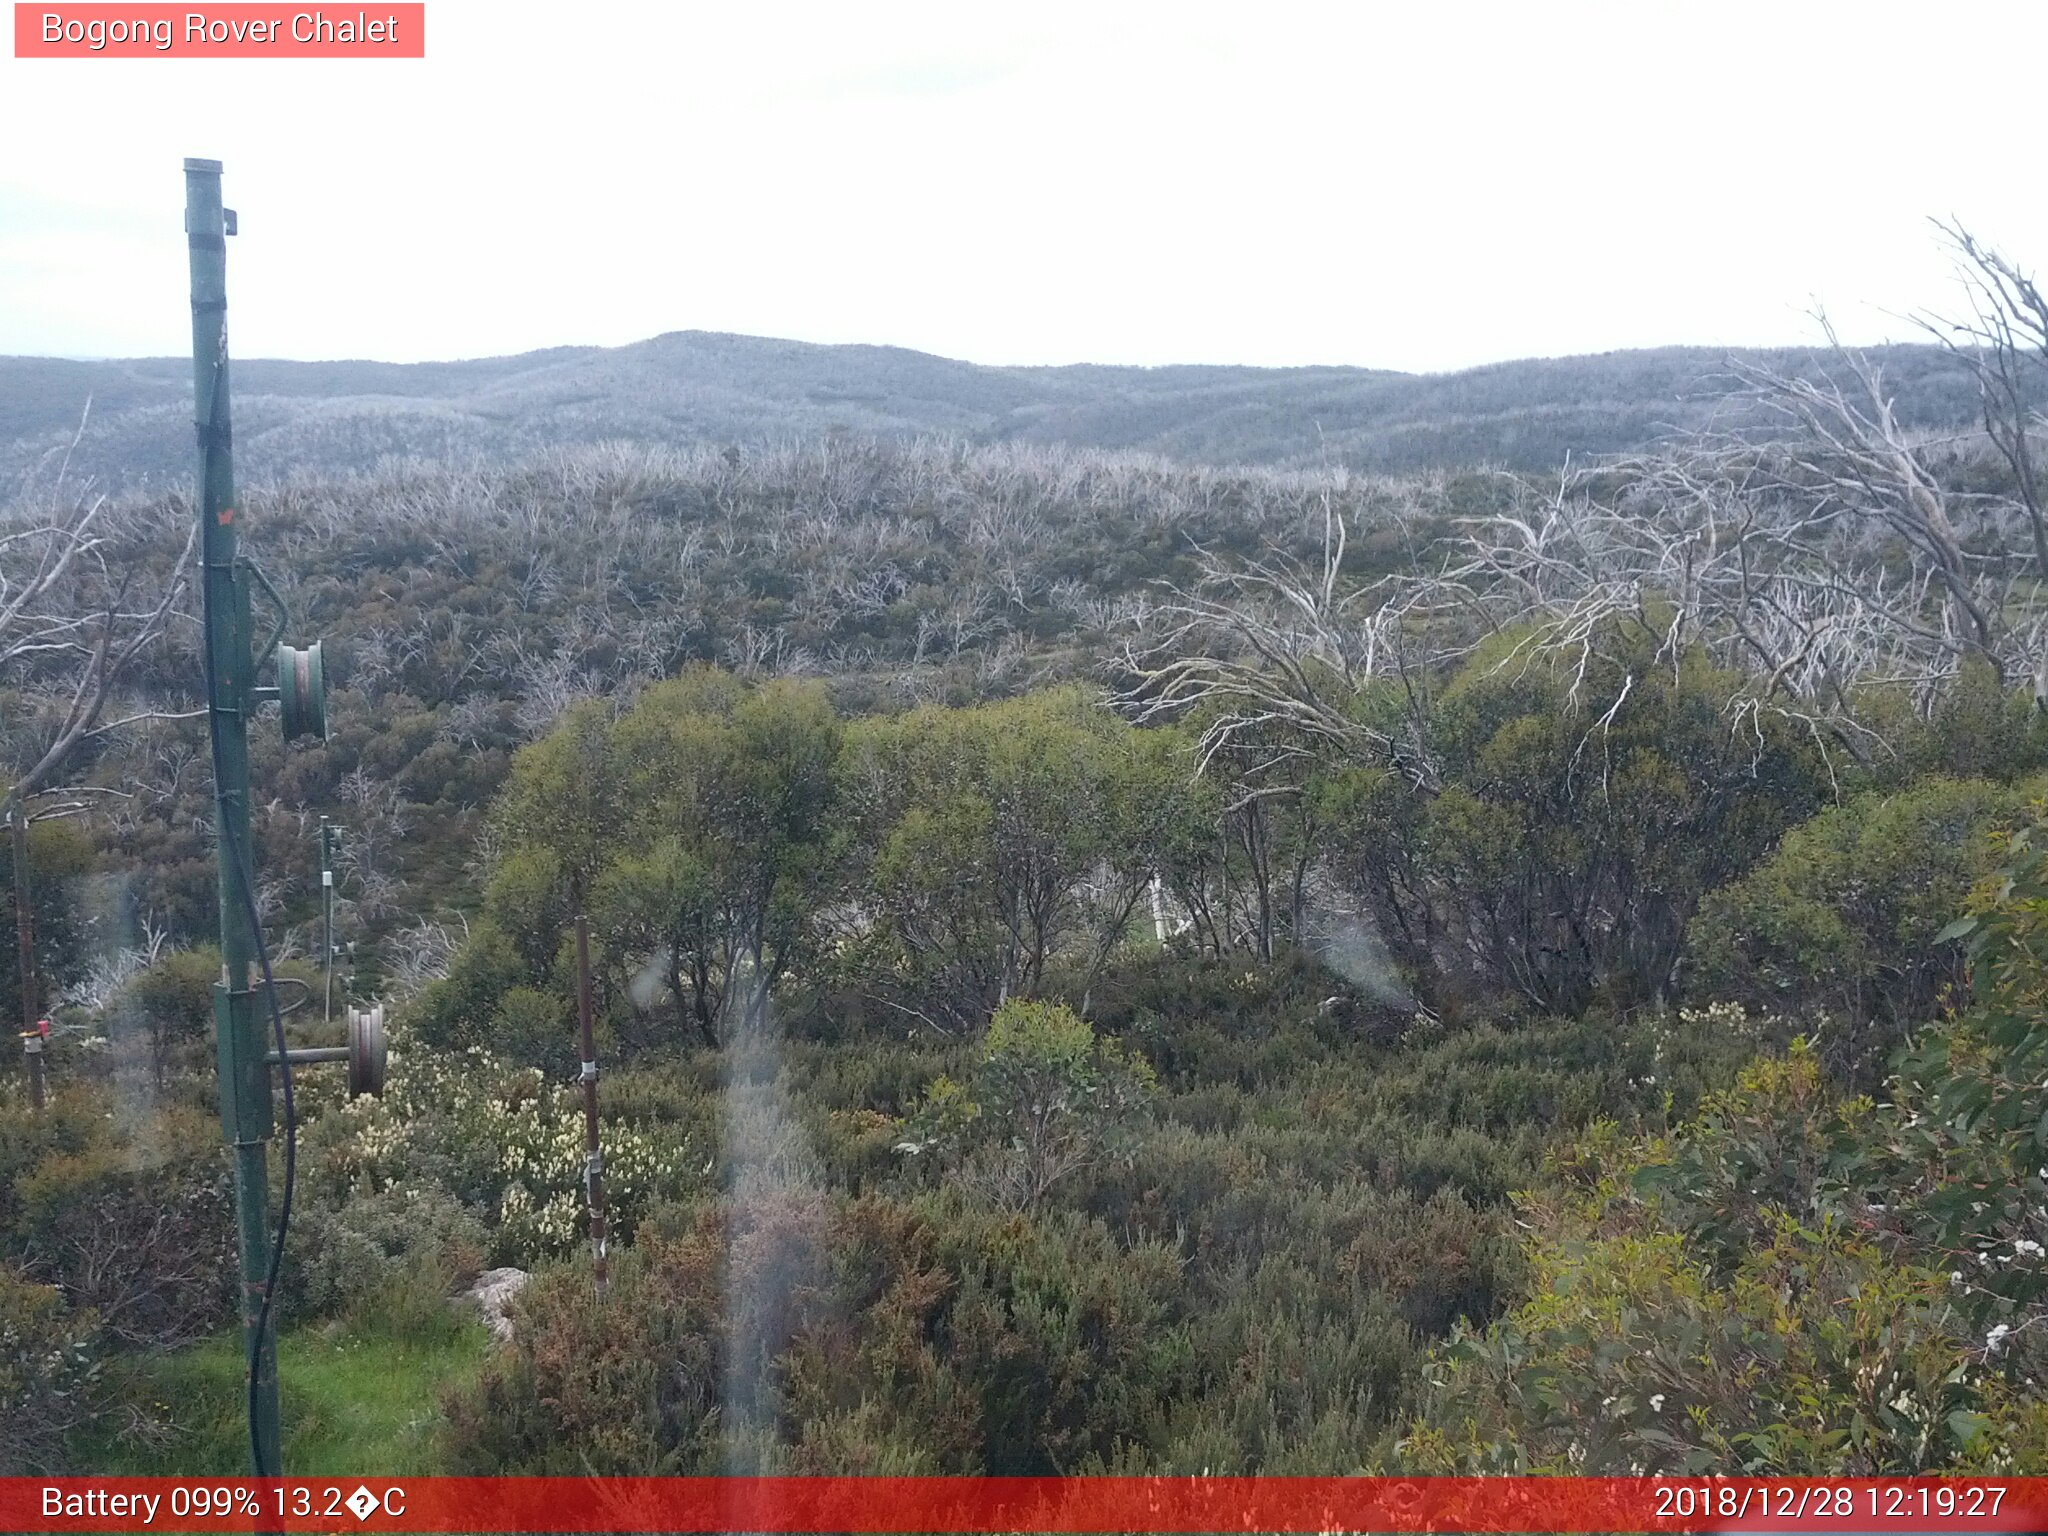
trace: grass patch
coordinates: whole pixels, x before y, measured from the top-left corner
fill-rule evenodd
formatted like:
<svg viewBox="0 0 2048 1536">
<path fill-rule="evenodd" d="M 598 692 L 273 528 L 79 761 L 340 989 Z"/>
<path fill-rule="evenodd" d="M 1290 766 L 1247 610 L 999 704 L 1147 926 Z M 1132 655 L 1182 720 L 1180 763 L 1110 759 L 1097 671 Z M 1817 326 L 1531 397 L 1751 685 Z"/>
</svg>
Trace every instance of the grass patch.
<svg viewBox="0 0 2048 1536">
<path fill-rule="evenodd" d="M 285 1471 L 292 1476 L 429 1475 L 439 1472 L 440 1403 L 445 1389 L 477 1371 L 489 1341 L 480 1324 L 464 1323 L 428 1338 L 398 1338 L 336 1324 L 299 1330 L 279 1339 Z M 119 1413 L 78 1440 L 72 1465 L 106 1475 L 241 1475 L 248 1471 L 243 1359 L 238 1331 L 171 1354 L 120 1361 L 109 1384 L 111 1400 L 132 1406 L 143 1422 L 123 1422 Z"/>
</svg>

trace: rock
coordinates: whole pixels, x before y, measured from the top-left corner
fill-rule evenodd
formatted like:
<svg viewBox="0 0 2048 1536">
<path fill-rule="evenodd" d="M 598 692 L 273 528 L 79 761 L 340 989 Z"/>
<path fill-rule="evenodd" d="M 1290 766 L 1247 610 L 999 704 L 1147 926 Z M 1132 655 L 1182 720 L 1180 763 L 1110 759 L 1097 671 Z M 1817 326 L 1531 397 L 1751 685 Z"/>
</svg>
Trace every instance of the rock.
<svg viewBox="0 0 2048 1536">
<path fill-rule="evenodd" d="M 484 1272 L 460 1299 L 475 1302 L 494 1338 L 500 1342 L 509 1341 L 513 1333 L 513 1325 L 506 1309 L 530 1279 L 528 1272 L 515 1267 L 504 1267 Z"/>
</svg>

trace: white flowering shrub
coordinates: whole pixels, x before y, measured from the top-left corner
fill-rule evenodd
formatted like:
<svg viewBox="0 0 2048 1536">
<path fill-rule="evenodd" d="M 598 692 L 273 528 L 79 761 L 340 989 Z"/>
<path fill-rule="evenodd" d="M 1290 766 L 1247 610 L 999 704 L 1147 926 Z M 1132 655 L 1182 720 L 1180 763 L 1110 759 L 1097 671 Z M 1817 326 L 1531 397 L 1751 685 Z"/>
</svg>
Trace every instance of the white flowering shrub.
<svg viewBox="0 0 2048 1536">
<path fill-rule="evenodd" d="M 1678 1010 L 1678 1019 L 1687 1029 L 1754 1041 L 1768 1037 L 1777 1029 L 1787 1028 L 1786 1021 L 1768 1013 L 1752 1016 L 1741 1003 L 1723 1000 L 1698 1007 L 1683 1007 Z"/>
<path fill-rule="evenodd" d="M 1738 1042 L 1751 1050 L 1769 1041 L 1787 1039 L 1799 1031 L 1790 1021 L 1769 1012 L 1752 1013 L 1741 1004 L 1733 1001 L 1716 1001 L 1706 1005 L 1678 1008 L 1675 1020 L 1666 1013 L 1646 1022 L 1643 1032 L 1651 1047 L 1650 1071 L 1631 1080 L 1634 1086 L 1649 1088 L 1670 1085 L 1673 1068 L 1685 1055 L 1684 1045 L 1700 1042 Z"/>
<path fill-rule="evenodd" d="M 501 1260 L 522 1263 L 568 1250 L 587 1233 L 585 1129 L 580 1087 L 574 1081 L 550 1083 L 539 1068 L 511 1066 L 474 1045 L 465 1051 L 439 1051 L 412 1045 L 399 1037 L 390 1050 L 386 1095 L 381 1100 L 358 1099 L 345 1106 L 321 1147 L 322 1174 L 331 1185 L 362 1193 L 422 1194 L 444 1188 L 495 1226 L 494 1245 Z M 650 1201 L 682 1197 L 704 1178 L 691 1164 L 688 1137 L 670 1128 L 605 1120 L 601 1128 L 605 1193 L 612 1232 L 629 1232 Z"/>
</svg>

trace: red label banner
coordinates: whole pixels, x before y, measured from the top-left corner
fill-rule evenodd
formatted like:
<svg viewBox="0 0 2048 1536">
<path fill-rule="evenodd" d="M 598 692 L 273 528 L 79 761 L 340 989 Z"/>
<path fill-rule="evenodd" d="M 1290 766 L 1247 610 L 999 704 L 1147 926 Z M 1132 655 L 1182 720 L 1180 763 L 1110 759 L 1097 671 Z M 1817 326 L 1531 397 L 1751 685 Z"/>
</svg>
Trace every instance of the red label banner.
<svg viewBox="0 0 2048 1536">
<path fill-rule="evenodd" d="M 425 3 L 375 3 L 356 7 L 231 3 L 193 5 L 24 3 L 14 4 L 14 53 L 17 58 L 421 58 L 425 56 Z"/>
<path fill-rule="evenodd" d="M 1692 1532 L 1725 1531 L 1872 1533 L 2048 1531 L 2048 1478 L 1923 1479 L 1289 1478 L 1248 1477 L 950 1478 L 931 1477 L 214 1479 L 0 1478 L 0 1528 L 12 1532 L 538 1532 L 981 1533 Z"/>
</svg>

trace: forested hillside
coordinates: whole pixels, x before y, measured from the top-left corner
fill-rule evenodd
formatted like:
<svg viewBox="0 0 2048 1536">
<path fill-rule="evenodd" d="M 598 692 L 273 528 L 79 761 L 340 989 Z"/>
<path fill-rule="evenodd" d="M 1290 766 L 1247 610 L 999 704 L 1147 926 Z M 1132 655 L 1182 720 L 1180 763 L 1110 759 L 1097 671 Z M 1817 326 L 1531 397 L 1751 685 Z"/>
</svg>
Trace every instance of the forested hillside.
<svg viewBox="0 0 2048 1536">
<path fill-rule="evenodd" d="M 252 734 L 258 907 L 291 994 L 318 981 L 317 817 L 340 826 L 344 993 L 392 1006 L 392 1082 L 376 1101 L 303 1073 L 284 1315 L 287 1463 L 480 1472 L 2043 1471 L 2048 1091 L 2040 1082 L 2042 857 L 2028 829 L 2048 815 L 2048 514 L 2034 493 L 2031 383 L 1967 434 L 1994 353 L 1931 354 L 1729 361 L 1745 423 L 1517 475 L 1453 421 L 1528 420 L 1532 377 L 1639 445 L 1601 391 L 1693 360 L 1598 360 L 1454 380 L 1324 379 L 1315 388 L 1454 391 L 1402 406 L 1462 468 L 1370 473 L 1363 426 L 1325 461 L 1290 406 L 1249 453 L 1217 415 L 1141 421 L 1139 376 L 1111 412 L 1091 371 L 968 371 L 898 353 L 883 401 L 975 398 L 965 436 L 1130 435 L 1264 468 L 1032 442 L 943 442 L 874 418 L 779 444 L 718 426 L 696 445 L 574 441 L 575 377 L 713 344 L 681 337 L 616 354 L 390 371 L 380 388 L 556 402 L 502 423 L 552 444 L 526 456 L 252 477 L 235 516 L 330 676 L 327 738 L 286 748 L 266 718 Z M 0 1084 L 0 1305 L 21 1321 L 0 1351 L 0 1469 L 232 1470 L 241 1460 L 225 1174 L 212 1113 L 213 817 L 182 494 L 82 489 L 47 463 L 9 514 L 0 751 L 31 827 L 40 962 L 54 1026 L 49 1107 L 29 1110 L 15 1061 Z M 613 1233 L 609 1294 L 592 1291 L 573 1033 L 577 919 L 589 926 Z M 319 402 L 271 418 L 252 364 L 249 458 L 318 436 Z M 530 1276 L 495 1337 L 450 1300 L 498 1265 Z M 126 364 L 135 420 L 182 411 L 172 378 Z M 650 437 L 694 410 L 649 387 Z M 1218 402 L 1244 380 L 1205 372 L 1173 387 Z"/>
<path fill-rule="evenodd" d="M 500 463 L 548 448 L 619 441 L 648 447 L 761 446 L 831 434 L 1136 450 L 1190 462 L 1402 472 L 1485 465 L 1545 472 L 1576 456 L 1641 450 L 1672 431 L 1748 421 L 1724 352 L 1683 348 L 1507 363 L 1436 376 L 1347 367 L 1259 369 L 1220 366 L 989 368 L 895 348 L 821 345 L 684 331 L 619 348 L 570 347 L 513 357 L 450 363 L 236 361 L 238 450 L 246 477 L 359 472 L 387 457 Z M 179 485 L 190 472 L 190 364 L 185 358 L 83 362 L 0 357 L 0 484 L 11 485 L 70 447 L 90 401 L 91 415 L 71 457 L 71 472 L 116 487 Z M 1913 426 L 1947 429 L 1976 425 L 1977 399 L 1968 374 L 1935 346 L 1896 346 L 1877 351 Z M 1810 376 L 1822 366 L 1821 351 L 1736 353 L 1736 359 Z"/>
</svg>

